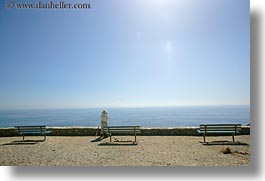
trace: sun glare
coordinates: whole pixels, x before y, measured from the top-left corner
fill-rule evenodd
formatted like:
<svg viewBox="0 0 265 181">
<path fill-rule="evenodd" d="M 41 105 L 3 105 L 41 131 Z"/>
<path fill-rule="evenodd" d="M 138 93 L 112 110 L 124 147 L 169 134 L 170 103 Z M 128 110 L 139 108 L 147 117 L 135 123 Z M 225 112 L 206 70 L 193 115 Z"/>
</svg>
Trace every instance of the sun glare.
<svg viewBox="0 0 265 181">
<path fill-rule="evenodd" d="M 177 0 L 143 0 L 144 3 L 155 6 L 166 6 L 174 4 Z"/>
<path fill-rule="evenodd" d="M 144 4 L 148 7 L 161 8 L 167 8 L 172 7 L 172 6 L 177 4 L 178 5 L 182 5 L 180 4 L 184 1 L 180 0 L 141 0 L 143 1 L 139 1 Z"/>
<path fill-rule="evenodd" d="M 185 0 L 135 0 L 135 3 L 143 8 L 144 8 L 145 12 L 159 13 L 163 12 L 164 13 L 168 13 L 177 11 L 181 11 L 181 10 L 185 4 Z"/>
</svg>

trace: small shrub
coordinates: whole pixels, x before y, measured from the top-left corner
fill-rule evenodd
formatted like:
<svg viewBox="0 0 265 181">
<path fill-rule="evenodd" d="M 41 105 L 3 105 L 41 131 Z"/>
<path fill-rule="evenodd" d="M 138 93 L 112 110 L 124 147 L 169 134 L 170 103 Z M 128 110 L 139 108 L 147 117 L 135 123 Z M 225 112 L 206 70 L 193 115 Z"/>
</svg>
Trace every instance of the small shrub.
<svg viewBox="0 0 265 181">
<path fill-rule="evenodd" d="M 231 153 L 231 149 L 228 147 L 224 148 L 222 148 L 221 151 L 221 153 L 226 154 L 230 154 Z"/>
</svg>

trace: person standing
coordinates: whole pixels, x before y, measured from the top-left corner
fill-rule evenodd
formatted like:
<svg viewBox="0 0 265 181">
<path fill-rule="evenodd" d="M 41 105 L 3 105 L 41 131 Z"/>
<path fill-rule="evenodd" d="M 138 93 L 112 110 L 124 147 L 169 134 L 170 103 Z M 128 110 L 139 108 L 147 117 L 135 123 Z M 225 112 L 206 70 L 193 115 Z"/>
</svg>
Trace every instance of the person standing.
<svg viewBox="0 0 265 181">
<path fill-rule="evenodd" d="M 108 125 L 107 120 L 108 122 L 109 117 L 107 111 L 103 110 L 101 114 L 101 136 L 107 136 L 105 135 L 104 134 L 103 130 L 105 126 L 106 128 Z"/>
</svg>

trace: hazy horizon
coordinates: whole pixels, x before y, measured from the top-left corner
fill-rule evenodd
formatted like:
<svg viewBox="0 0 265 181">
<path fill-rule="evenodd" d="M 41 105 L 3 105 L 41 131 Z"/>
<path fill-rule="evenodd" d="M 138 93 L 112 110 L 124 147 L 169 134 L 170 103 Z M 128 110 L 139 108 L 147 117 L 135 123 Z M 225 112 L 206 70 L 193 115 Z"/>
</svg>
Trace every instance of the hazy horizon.
<svg viewBox="0 0 265 181">
<path fill-rule="evenodd" d="M 0 109 L 0 111 L 9 111 L 15 110 L 13 111 L 20 110 L 70 110 L 81 109 L 79 110 L 86 109 L 99 109 L 103 110 L 112 109 L 114 108 L 115 109 L 137 108 L 173 108 L 196 107 L 250 107 L 250 104 L 246 105 L 248 104 L 243 105 L 244 104 L 240 105 L 169 105 L 171 106 L 163 105 L 164 106 L 159 105 L 143 106 L 115 106 L 109 107 L 111 106 L 93 107 L 52 107 L 54 108 L 46 107 L 40 107 L 24 108 L 26 107 L 18 108 L 8 108 Z"/>
</svg>

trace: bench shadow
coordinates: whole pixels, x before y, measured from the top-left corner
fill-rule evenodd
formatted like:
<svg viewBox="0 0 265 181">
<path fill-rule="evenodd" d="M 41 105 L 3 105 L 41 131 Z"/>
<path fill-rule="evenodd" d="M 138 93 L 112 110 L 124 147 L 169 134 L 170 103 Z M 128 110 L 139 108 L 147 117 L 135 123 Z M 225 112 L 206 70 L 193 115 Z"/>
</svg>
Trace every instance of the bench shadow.
<svg viewBox="0 0 265 181">
<path fill-rule="evenodd" d="M 200 141 L 200 143 L 203 143 L 201 144 L 209 146 L 218 145 L 228 145 L 243 146 L 248 146 L 250 145 L 246 143 L 242 143 L 238 141 L 233 142 L 231 141 L 218 141 L 204 142 Z"/>
<path fill-rule="evenodd" d="M 90 141 L 91 142 L 99 142 L 109 137 L 99 137 L 95 139 Z"/>
<path fill-rule="evenodd" d="M 113 142 L 109 142 L 99 143 L 98 146 L 137 146 L 138 144 L 138 142 L 128 141 L 117 141 Z"/>
<path fill-rule="evenodd" d="M 32 145 L 36 144 L 40 142 L 44 142 L 46 140 L 21 140 L 19 141 L 13 141 L 9 143 L 2 144 L 1 146 L 12 145 Z"/>
</svg>

